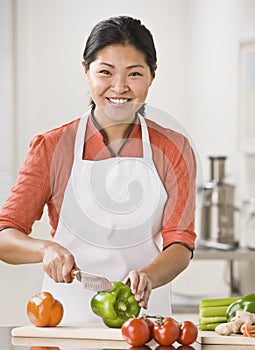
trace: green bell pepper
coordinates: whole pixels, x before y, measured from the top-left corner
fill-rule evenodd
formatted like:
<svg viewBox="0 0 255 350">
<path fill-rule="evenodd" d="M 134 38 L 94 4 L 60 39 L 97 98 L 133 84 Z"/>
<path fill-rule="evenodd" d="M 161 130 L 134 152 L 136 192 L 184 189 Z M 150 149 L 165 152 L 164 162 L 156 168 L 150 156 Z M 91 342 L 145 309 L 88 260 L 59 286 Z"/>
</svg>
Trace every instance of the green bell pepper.
<svg viewBox="0 0 255 350">
<path fill-rule="evenodd" d="M 226 311 L 226 317 L 229 323 L 235 316 L 238 310 L 242 310 L 247 311 L 251 313 L 255 313 L 255 293 L 251 293 L 251 294 L 246 295 L 237 299 L 237 300 L 230 304 Z"/>
<path fill-rule="evenodd" d="M 91 307 L 94 313 L 102 318 L 105 325 L 111 328 L 121 328 L 122 325 L 127 319 L 138 316 L 140 309 L 139 303 L 136 300 L 129 287 L 121 282 L 112 282 L 114 286 L 113 291 L 107 292 L 99 292 L 92 297 L 91 302 Z"/>
</svg>

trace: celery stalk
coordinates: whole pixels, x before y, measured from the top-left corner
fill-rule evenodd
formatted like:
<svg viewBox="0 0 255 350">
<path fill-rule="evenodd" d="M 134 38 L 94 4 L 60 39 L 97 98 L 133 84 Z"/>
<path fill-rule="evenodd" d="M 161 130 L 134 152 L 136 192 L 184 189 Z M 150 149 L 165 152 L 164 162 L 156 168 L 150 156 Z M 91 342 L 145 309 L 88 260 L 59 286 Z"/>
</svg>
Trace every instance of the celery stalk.
<svg viewBox="0 0 255 350">
<path fill-rule="evenodd" d="M 204 324 L 219 323 L 223 323 L 227 322 L 227 318 L 224 316 L 214 316 L 212 317 L 201 317 L 199 320 L 199 324 L 203 325 Z"/>
<path fill-rule="evenodd" d="M 213 307 L 204 307 L 199 309 L 199 318 L 206 317 L 225 316 L 228 306 L 218 306 Z"/>
<path fill-rule="evenodd" d="M 199 329 L 203 331 L 214 331 L 216 327 L 220 324 L 222 323 L 210 323 L 212 324 L 207 324 L 199 325 Z"/>
<path fill-rule="evenodd" d="M 200 307 L 212 307 L 221 306 L 225 306 L 229 305 L 238 299 L 240 298 L 238 297 L 228 297 L 230 298 L 226 298 L 208 299 L 202 299 L 200 302 Z"/>
</svg>

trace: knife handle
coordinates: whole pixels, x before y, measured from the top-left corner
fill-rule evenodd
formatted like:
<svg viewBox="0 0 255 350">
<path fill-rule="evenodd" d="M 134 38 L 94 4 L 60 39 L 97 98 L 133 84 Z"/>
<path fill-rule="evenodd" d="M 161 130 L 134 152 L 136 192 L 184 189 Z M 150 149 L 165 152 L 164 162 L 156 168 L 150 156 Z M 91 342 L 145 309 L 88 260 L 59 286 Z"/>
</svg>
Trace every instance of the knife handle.
<svg viewBox="0 0 255 350">
<path fill-rule="evenodd" d="M 75 273 L 78 269 L 73 268 L 70 273 L 72 279 L 76 278 L 75 277 Z"/>
</svg>

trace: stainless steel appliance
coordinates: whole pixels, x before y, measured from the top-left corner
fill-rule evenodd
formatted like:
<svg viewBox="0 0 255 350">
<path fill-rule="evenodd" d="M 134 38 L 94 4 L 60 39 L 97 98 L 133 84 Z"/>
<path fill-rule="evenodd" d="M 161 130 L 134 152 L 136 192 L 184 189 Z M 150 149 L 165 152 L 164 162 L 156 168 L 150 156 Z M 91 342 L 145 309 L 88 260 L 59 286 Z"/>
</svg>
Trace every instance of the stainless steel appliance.
<svg viewBox="0 0 255 350">
<path fill-rule="evenodd" d="M 201 237 L 200 244 L 217 249 L 230 249 L 238 247 L 238 242 L 235 238 L 234 225 L 235 220 L 234 219 L 235 213 L 238 209 L 234 206 L 234 198 L 235 186 L 232 184 L 227 182 L 225 178 L 225 166 L 226 156 L 209 156 L 210 164 L 210 180 L 203 185 L 203 194 L 201 212 Z"/>
</svg>

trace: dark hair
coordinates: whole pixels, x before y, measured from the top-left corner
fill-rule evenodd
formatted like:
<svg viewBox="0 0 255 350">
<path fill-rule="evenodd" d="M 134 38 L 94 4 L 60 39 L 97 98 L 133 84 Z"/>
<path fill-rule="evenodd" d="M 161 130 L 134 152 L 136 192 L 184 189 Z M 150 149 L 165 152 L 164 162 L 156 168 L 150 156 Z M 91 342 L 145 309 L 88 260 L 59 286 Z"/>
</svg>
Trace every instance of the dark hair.
<svg viewBox="0 0 255 350">
<path fill-rule="evenodd" d="M 117 44 L 124 45 L 131 44 L 138 50 L 144 53 L 146 62 L 150 69 L 152 75 L 154 75 L 157 60 L 155 47 L 152 35 L 148 29 L 143 25 L 142 25 L 140 20 L 125 16 L 117 16 L 102 21 L 95 25 L 90 34 L 87 40 L 83 56 L 86 68 L 89 69 L 90 63 L 96 59 L 97 52 L 107 46 Z"/>
</svg>

